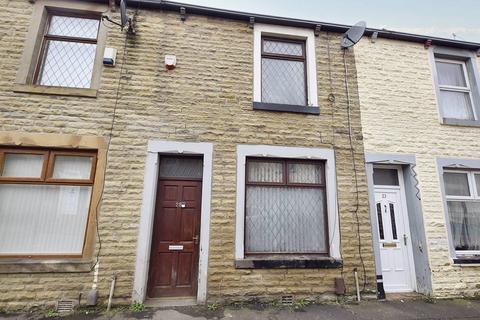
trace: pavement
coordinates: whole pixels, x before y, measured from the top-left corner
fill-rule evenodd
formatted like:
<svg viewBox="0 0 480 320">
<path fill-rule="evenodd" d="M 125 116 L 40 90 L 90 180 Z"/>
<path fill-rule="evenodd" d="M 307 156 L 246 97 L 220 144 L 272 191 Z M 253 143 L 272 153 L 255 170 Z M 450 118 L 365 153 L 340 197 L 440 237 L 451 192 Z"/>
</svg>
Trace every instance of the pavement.
<svg viewBox="0 0 480 320">
<path fill-rule="evenodd" d="M 470 300 L 457 299 L 453 300 L 441 300 L 429 301 L 425 300 L 399 301 L 367 301 L 356 304 L 333 304 L 313 305 L 289 307 L 252 305 L 240 307 L 218 307 L 210 305 L 210 308 L 203 306 L 181 307 L 157 309 L 149 308 L 139 312 L 132 312 L 125 308 L 114 310 L 107 314 L 82 310 L 73 315 L 65 316 L 57 316 L 50 314 L 0 314 L 0 319 L 19 319 L 23 320 L 30 319 L 52 319 L 58 319 L 77 320 L 81 319 L 118 320 L 152 319 L 159 320 L 378 320 L 386 319 L 391 320 L 451 320 L 480 319 L 480 300 Z"/>
</svg>

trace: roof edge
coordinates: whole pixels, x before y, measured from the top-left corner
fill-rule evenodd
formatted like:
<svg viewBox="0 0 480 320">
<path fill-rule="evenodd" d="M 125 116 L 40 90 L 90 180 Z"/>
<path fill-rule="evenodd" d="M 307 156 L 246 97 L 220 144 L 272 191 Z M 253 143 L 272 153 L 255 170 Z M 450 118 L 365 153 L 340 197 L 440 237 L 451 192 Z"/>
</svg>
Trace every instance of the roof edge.
<svg viewBox="0 0 480 320">
<path fill-rule="evenodd" d="M 351 26 L 347 25 L 308 20 L 274 16 L 244 12 L 222 9 L 162 0 L 128 0 L 129 5 L 133 6 L 166 10 L 179 12 L 181 7 L 185 8 L 186 14 L 194 14 L 218 17 L 222 18 L 249 22 L 253 16 L 255 23 L 261 23 L 283 25 L 288 26 L 310 28 L 314 29 L 320 24 L 321 30 L 341 33 L 346 32 Z M 365 32 L 366 37 L 378 32 L 378 37 L 389 39 L 406 41 L 418 43 L 425 43 L 430 40 L 432 45 L 437 45 L 472 50 L 480 50 L 480 43 L 456 40 L 431 36 L 407 33 L 383 29 L 367 28 Z"/>
</svg>

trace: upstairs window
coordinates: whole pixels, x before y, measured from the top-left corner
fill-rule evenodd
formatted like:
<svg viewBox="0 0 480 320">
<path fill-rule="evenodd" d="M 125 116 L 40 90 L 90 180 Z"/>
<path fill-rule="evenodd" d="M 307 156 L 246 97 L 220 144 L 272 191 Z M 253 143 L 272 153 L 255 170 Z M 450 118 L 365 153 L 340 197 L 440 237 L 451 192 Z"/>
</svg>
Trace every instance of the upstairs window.
<svg viewBox="0 0 480 320">
<path fill-rule="evenodd" d="M 448 211 L 449 221 L 455 249 L 457 254 L 469 255 L 480 253 L 480 171 L 455 171 L 444 171 L 443 178 Z"/>
<path fill-rule="evenodd" d="M 34 77 L 34 83 L 44 86 L 71 87 L 72 88 L 90 88 L 91 86 L 97 48 L 97 43 L 100 21 L 98 17 L 86 16 L 69 16 L 57 14 L 49 14 L 43 35 L 40 53 Z"/>
<path fill-rule="evenodd" d="M 262 67 L 261 75 L 262 83 L 262 102 L 269 103 L 297 105 L 305 106 L 307 102 L 306 67 L 305 41 L 274 38 L 268 37 L 262 37 L 262 57 L 261 61 Z"/>
<path fill-rule="evenodd" d="M 459 60 L 444 59 L 436 58 L 435 62 L 437 73 L 437 77 L 439 93 L 439 104 L 444 117 L 447 118 L 467 120 L 475 120 L 472 96 L 467 69 L 465 61 Z"/>
</svg>

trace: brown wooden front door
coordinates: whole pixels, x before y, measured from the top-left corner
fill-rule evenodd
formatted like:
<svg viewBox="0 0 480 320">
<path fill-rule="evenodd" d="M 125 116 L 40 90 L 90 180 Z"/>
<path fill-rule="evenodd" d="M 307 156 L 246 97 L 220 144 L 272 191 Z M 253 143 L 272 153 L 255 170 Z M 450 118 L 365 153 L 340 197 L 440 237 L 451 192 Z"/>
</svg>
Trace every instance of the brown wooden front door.
<svg viewBox="0 0 480 320">
<path fill-rule="evenodd" d="M 201 196 L 201 181 L 169 180 L 160 180 L 158 186 L 151 255 L 149 275 L 148 292 L 148 297 L 196 296 L 198 272 Z"/>
</svg>

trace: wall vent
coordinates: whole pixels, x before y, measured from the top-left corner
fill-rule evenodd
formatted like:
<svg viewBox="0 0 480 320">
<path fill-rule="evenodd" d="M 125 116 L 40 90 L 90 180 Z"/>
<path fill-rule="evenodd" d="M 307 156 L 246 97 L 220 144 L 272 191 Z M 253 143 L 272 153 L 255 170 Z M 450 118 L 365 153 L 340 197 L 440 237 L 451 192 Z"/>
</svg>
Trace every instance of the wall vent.
<svg viewBox="0 0 480 320">
<path fill-rule="evenodd" d="M 56 312 L 61 313 L 66 313 L 73 312 L 75 305 L 75 301 L 71 300 L 58 300 L 56 306 Z"/>
<path fill-rule="evenodd" d="M 284 305 L 291 305 L 293 304 L 293 300 L 294 300 L 292 295 L 285 295 L 281 297 L 281 304 Z"/>
</svg>

